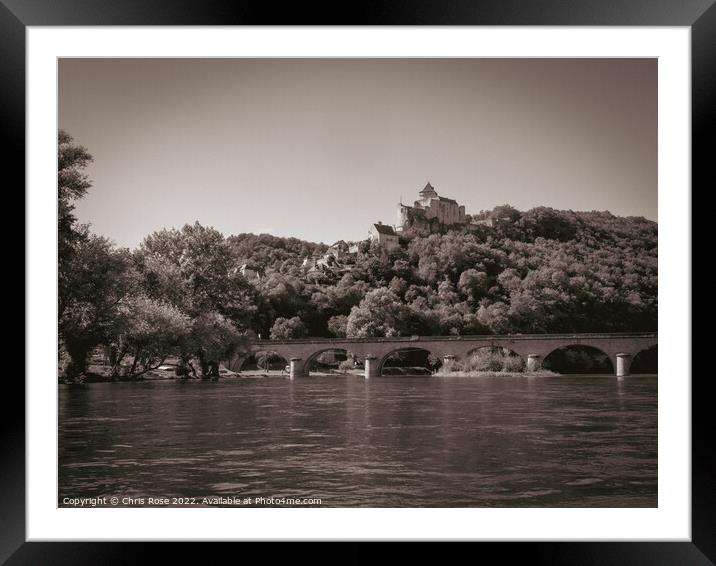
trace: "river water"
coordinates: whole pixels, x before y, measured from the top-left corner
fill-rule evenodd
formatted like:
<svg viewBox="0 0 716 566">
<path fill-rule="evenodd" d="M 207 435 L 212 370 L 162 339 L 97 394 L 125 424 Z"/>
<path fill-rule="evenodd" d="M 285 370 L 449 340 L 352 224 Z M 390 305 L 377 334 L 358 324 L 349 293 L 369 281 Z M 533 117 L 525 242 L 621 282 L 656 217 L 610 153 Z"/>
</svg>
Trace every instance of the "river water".
<svg viewBox="0 0 716 566">
<path fill-rule="evenodd" d="M 363 379 L 356 376 L 336 377 L 228 379 L 217 382 L 154 381 L 119 384 L 91 384 L 81 388 L 59 387 L 59 506 L 67 497 L 108 497 L 158 498 L 196 498 L 195 504 L 207 497 L 319 498 L 323 507 L 655 507 L 657 503 L 657 376 L 632 376 L 620 381 L 610 376 L 579 376 L 547 377 L 410 377 Z"/>
</svg>

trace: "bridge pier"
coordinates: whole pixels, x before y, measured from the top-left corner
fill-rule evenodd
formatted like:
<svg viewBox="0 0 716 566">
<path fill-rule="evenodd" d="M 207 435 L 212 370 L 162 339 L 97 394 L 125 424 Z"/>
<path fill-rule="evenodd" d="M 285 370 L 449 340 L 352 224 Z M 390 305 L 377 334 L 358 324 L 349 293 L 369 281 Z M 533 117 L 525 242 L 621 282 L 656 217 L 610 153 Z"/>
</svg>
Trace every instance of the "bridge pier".
<svg viewBox="0 0 716 566">
<path fill-rule="evenodd" d="M 538 371 L 541 367 L 541 356 L 538 354 L 528 354 L 527 357 L 526 367 L 526 371 L 531 372 Z"/>
<path fill-rule="evenodd" d="M 616 376 L 621 377 L 630 375 L 630 368 L 632 361 L 632 355 L 628 353 L 616 353 Z"/>
<path fill-rule="evenodd" d="M 365 379 L 369 379 L 371 378 L 378 377 L 378 363 L 379 361 L 377 357 L 369 354 L 365 358 L 364 367 L 365 365 Z"/>
<path fill-rule="evenodd" d="M 443 357 L 443 367 L 448 367 L 448 365 L 452 365 L 455 361 L 456 359 L 456 355 L 452 354 L 445 354 Z"/>
<path fill-rule="evenodd" d="M 301 364 L 302 358 L 290 358 L 290 371 L 289 376 L 292 380 L 298 377 L 303 377 L 303 369 Z"/>
</svg>

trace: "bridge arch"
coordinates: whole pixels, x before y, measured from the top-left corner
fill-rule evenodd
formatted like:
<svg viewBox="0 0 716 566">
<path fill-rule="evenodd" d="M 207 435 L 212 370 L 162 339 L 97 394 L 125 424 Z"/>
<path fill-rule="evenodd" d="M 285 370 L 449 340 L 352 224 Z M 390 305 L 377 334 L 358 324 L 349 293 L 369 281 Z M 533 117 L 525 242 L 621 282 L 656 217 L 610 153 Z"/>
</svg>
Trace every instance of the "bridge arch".
<svg viewBox="0 0 716 566">
<path fill-rule="evenodd" d="M 228 368 L 235 372 L 245 371 L 249 371 L 254 369 L 268 371 L 283 371 L 285 367 L 289 364 L 290 357 L 281 352 L 267 348 L 265 349 L 256 349 L 236 360 L 233 364 L 233 368 Z"/>
<path fill-rule="evenodd" d="M 655 344 L 647 348 L 644 348 L 635 354 L 632 360 L 630 372 L 633 373 L 658 373 L 658 345 Z"/>
<path fill-rule="evenodd" d="M 551 350 L 542 360 L 542 367 L 557 373 L 602 373 L 615 375 L 615 365 L 614 356 L 597 346 L 580 342 L 578 343 L 567 343 Z"/>
<path fill-rule="evenodd" d="M 442 365 L 442 357 L 441 352 L 436 351 L 428 347 L 414 346 L 405 345 L 405 346 L 392 349 L 384 354 L 380 359 L 377 366 L 377 375 L 384 375 L 384 370 L 393 367 L 423 367 L 431 373 Z M 407 358 L 402 365 L 391 365 L 392 360 L 398 356 L 404 356 Z"/>
<path fill-rule="evenodd" d="M 518 356 L 521 354 L 511 347 L 507 345 L 497 344 L 491 344 L 489 345 L 480 345 L 467 351 L 466 353 L 466 357 L 471 356 L 479 352 L 490 351 L 494 353 L 499 353 L 499 351 L 505 351 L 501 353 L 508 355 L 514 355 Z"/>
<path fill-rule="evenodd" d="M 362 358 L 354 352 L 347 348 L 339 346 L 332 346 L 327 348 L 322 348 L 310 354 L 304 362 L 303 373 L 305 376 L 309 376 L 311 370 L 320 359 L 322 355 L 330 353 L 339 353 L 334 362 L 339 369 L 341 362 L 346 361 L 351 358 L 362 363 Z"/>
</svg>

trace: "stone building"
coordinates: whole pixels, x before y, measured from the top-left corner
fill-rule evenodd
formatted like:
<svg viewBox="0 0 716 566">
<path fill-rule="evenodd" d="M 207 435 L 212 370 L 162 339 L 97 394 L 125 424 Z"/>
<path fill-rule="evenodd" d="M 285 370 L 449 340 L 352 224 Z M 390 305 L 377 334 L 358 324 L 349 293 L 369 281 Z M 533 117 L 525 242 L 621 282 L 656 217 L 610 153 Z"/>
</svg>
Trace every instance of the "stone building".
<svg viewBox="0 0 716 566">
<path fill-rule="evenodd" d="M 429 233 L 438 231 L 441 226 L 445 226 L 469 223 L 469 218 L 465 212 L 465 205 L 460 205 L 453 199 L 440 196 L 429 182 L 419 193 L 420 198 L 411 206 L 399 202 L 397 213 L 397 231 L 412 228 L 421 233 Z"/>
<path fill-rule="evenodd" d="M 261 277 L 260 273 L 256 270 L 249 267 L 248 264 L 243 264 L 239 267 L 239 271 L 243 277 L 250 281 L 258 281 Z"/>
<path fill-rule="evenodd" d="M 494 227 L 495 223 L 495 218 L 494 220 L 491 216 L 483 219 L 477 219 L 473 218 L 470 222 L 470 225 L 479 226 L 483 226 Z"/>
<path fill-rule="evenodd" d="M 399 241 L 398 236 L 392 226 L 383 225 L 381 221 L 375 224 L 372 224 L 369 232 L 371 241 L 377 241 L 379 245 L 380 245 L 389 251 L 399 246 Z"/>
<path fill-rule="evenodd" d="M 303 260 L 302 265 L 302 267 L 306 267 L 310 269 L 314 269 L 318 266 L 317 265 L 318 258 L 314 256 L 315 257 L 307 257 Z"/>
<path fill-rule="evenodd" d="M 350 258 L 351 255 L 354 255 L 354 252 L 351 252 L 351 248 L 348 243 L 340 239 L 339 241 L 330 246 L 325 253 L 324 257 L 332 256 L 336 261 L 340 262 Z"/>
</svg>

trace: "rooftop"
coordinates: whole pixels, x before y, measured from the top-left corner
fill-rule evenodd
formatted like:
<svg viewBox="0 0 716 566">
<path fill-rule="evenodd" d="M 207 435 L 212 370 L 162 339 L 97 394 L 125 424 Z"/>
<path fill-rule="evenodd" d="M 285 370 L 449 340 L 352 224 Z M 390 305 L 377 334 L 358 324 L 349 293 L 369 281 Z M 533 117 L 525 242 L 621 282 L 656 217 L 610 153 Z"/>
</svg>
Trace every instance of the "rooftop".
<svg viewBox="0 0 716 566">
<path fill-rule="evenodd" d="M 378 233 L 386 235 L 396 235 L 396 233 L 393 227 L 392 226 L 375 223 L 377 224 L 373 224 L 373 226 Z"/>
<path fill-rule="evenodd" d="M 421 190 L 419 194 L 429 193 L 433 193 L 437 194 L 434 188 L 431 184 L 432 183 L 428 182 L 425 187 Z"/>
</svg>

